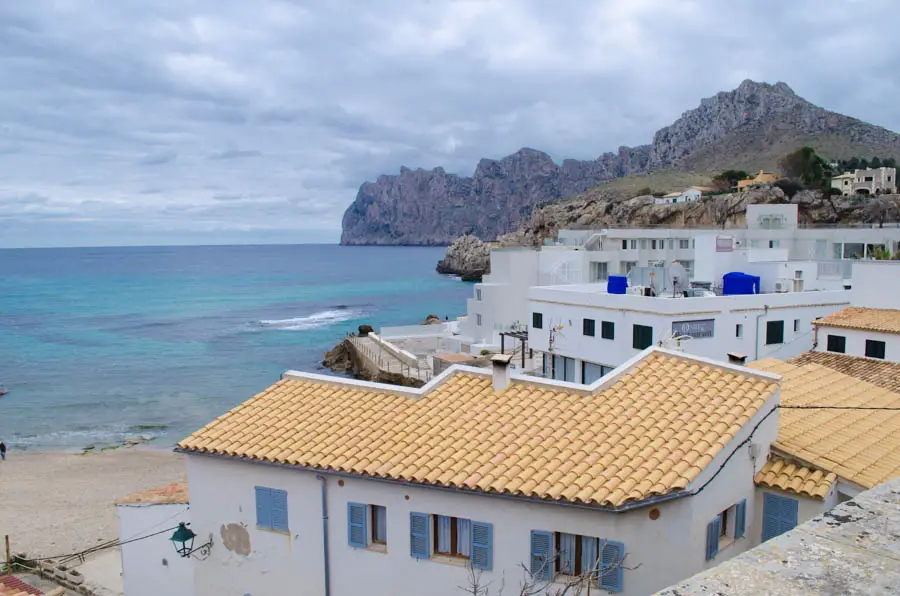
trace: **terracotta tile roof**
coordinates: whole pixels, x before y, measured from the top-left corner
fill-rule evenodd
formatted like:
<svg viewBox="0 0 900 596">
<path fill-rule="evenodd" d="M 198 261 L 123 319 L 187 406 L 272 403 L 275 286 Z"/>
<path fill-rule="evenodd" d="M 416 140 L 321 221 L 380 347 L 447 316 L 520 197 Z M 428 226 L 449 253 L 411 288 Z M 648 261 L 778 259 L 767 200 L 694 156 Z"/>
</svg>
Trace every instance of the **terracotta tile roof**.
<svg viewBox="0 0 900 596">
<path fill-rule="evenodd" d="M 188 486 L 186 481 L 181 481 L 135 493 L 117 501 L 117 504 L 138 504 L 142 503 L 155 504 L 168 504 L 189 503 L 189 499 Z"/>
<path fill-rule="evenodd" d="M 837 479 L 836 474 L 819 470 L 788 461 L 776 456 L 769 460 L 755 477 L 756 484 L 767 487 L 819 499 L 824 499 Z"/>
<path fill-rule="evenodd" d="M 900 334 L 900 310 L 894 309 L 880 309 L 856 307 L 848 307 L 813 322 L 814 325 L 826 326 Z"/>
<path fill-rule="evenodd" d="M 900 363 L 826 352 L 807 352 L 790 360 L 790 362 L 799 366 L 806 364 L 818 364 L 889 390 L 900 393 Z"/>
<path fill-rule="evenodd" d="M 653 348 L 609 385 L 592 392 L 567 388 L 553 383 L 515 378 L 506 390 L 494 392 L 490 375 L 456 369 L 413 397 L 372 384 L 349 384 L 322 378 L 286 378 L 199 430 L 178 444 L 183 451 L 219 454 L 415 483 L 613 507 L 686 488 L 778 389 L 778 380 Z"/>
<path fill-rule="evenodd" d="M 0 596 L 40 596 L 44 594 L 42 591 L 26 583 L 17 577 L 9 575 L 5 576 L 0 576 Z"/>
<path fill-rule="evenodd" d="M 840 477 L 868 489 L 889 479 L 900 476 L 900 411 L 824 409 L 784 409 L 780 410 L 779 436 L 773 447 L 786 455 L 820 469 L 835 473 Z M 815 364 L 797 365 L 772 359 L 766 359 L 749 364 L 750 367 L 782 375 L 781 404 L 853 407 L 900 407 L 900 393 L 896 393 L 826 367 Z"/>
</svg>

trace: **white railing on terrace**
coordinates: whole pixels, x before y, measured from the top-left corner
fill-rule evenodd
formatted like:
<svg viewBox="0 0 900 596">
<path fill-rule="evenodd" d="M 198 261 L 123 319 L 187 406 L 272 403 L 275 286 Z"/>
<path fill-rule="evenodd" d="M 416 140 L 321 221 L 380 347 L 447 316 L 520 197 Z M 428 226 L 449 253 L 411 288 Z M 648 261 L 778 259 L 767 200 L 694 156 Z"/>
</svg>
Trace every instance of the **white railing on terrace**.
<svg viewBox="0 0 900 596">
<path fill-rule="evenodd" d="M 852 273 L 852 261 L 826 261 L 817 263 L 817 279 L 843 279 L 850 278 Z"/>
</svg>

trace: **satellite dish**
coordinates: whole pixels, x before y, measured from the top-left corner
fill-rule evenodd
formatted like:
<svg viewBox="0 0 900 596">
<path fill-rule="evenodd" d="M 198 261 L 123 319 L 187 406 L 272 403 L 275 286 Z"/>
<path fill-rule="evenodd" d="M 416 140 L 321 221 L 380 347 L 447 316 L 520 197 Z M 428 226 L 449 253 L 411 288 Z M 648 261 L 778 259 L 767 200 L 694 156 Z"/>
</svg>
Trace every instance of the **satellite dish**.
<svg viewBox="0 0 900 596">
<path fill-rule="evenodd" d="M 669 266 L 668 271 L 668 275 L 672 285 L 672 289 L 675 294 L 679 294 L 684 292 L 688 288 L 689 284 L 688 274 L 685 268 L 677 261 L 673 261 Z"/>
</svg>

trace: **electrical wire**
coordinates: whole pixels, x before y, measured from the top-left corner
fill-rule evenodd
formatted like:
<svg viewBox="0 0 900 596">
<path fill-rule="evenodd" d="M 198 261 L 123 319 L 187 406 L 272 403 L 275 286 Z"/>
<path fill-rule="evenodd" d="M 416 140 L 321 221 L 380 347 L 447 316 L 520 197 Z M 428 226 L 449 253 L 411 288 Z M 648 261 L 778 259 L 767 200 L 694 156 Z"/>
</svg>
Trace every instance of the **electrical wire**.
<svg viewBox="0 0 900 596">
<path fill-rule="evenodd" d="M 111 548 L 115 548 L 127 544 L 146 539 L 176 530 L 180 526 L 175 526 L 158 532 L 122 541 L 116 540 L 83 550 L 79 552 L 56 556 L 37 558 L 28 558 L 27 562 L 37 562 L 51 560 L 59 560 L 76 558 Z"/>
</svg>

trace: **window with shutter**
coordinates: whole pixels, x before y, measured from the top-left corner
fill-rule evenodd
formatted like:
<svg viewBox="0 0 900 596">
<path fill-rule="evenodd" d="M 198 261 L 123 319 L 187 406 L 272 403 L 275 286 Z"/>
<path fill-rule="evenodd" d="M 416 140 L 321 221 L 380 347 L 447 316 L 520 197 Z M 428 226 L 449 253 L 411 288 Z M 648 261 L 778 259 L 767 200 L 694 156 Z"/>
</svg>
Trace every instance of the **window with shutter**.
<svg viewBox="0 0 900 596">
<path fill-rule="evenodd" d="M 866 339 L 865 344 L 865 356 L 870 358 L 885 359 L 886 349 L 886 343 L 883 341 Z"/>
<path fill-rule="evenodd" d="M 550 532 L 532 530 L 531 535 L 531 549 L 530 572 L 533 579 L 547 581 L 552 579 L 552 573 L 553 555 L 552 551 L 553 541 L 553 534 Z"/>
<path fill-rule="evenodd" d="M 719 544 L 721 518 L 718 516 L 707 524 L 706 560 L 710 560 L 717 556 Z"/>
<path fill-rule="evenodd" d="M 608 321 L 601 321 L 601 339 L 615 340 L 615 327 L 614 322 Z"/>
<path fill-rule="evenodd" d="M 846 353 L 846 337 L 837 335 L 829 334 L 827 337 L 827 351 L 831 352 L 840 353 Z"/>
<path fill-rule="evenodd" d="M 589 581 L 599 580 L 600 566 L 598 558 L 598 539 L 593 537 L 581 537 L 581 574 L 585 576 Z"/>
<path fill-rule="evenodd" d="M 381 544 L 386 545 L 387 541 L 387 535 L 386 526 L 387 520 L 386 507 L 377 505 L 371 505 L 372 533 L 371 541 L 375 544 Z"/>
<path fill-rule="evenodd" d="M 746 529 L 746 509 L 747 501 L 744 499 L 736 505 L 735 528 L 735 538 L 740 538 L 744 537 Z"/>
<path fill-rule="evenodd" d="M 272 529 L 272 516 L 271 489 L 264 487 L 257 486 L 255 489 L 255 499 L 256 509 L 257 527 L 264 529 Z"/>
<path fill-rule="evenodd" d="M 486 570 L 492 570 L 492 524 L 484 522 L 471 522 L 471 562 L 473 567 Z"/>
<path fill-rule="evenodd" d="M 429 532 L 429 515 L 421 513 L 410 513 L 410 553 L 413 558 L 430 558 Z"/>
<path fill-rule="evenodd" d="M 603 589 L 613 592 L 618 592 L 623 590 L 623 570 L 622 565 L 625 552 L 624 545 L 618 542 L 600 540 L 600 560 L 601 568 L 599 574 L 598 586 Z"/>
<path fill-rule="evenodd" d="M 583 335 L 591 337 L 595 337 L 595 320 L 591 319 L 583 319 Z"/>
<path fill-rule="evenodd" d="M 271 521 L 273 530 L 287 533 L 289 530 L 288 515 L 287 492 L 283 490 L 275 489 L 271 489 L 271 502 L 272 508 Z"/>
<path fill-rule="evenodd" d="M 633 324 L 633 348 L 641 350 L 648 348 L 653 344 L 653 328 L 648 326 Z"/>
<path fill-rule="evenodd" d="M 348 523 L 348 541 L 351 546 L 357 548 L 366 548 L 367 544 L 367 537 L 366 528 L 367 516 L 366 505 L 357 503 L 348 503 L 347 507 Z"/>
<path fill-rule="evenodd" d="M 769 493 L 765 493 L 763 507 L 763 525 L 762 540 L 766 541 L 792 529 L 797 525 L 798 510 L 799 502 L 795 499 Z"/>
<path fill-rule="evenodd" d="M 579 537 L 573 534 L 561 533 L 557 533 L 556 538 L 556 550 L 557 554 L 556 569 L 558 573 L 570 575 L 578 575 L 578 569 L 576 568 L 577 542 Z"/>
<path fill-rule="evenodd" d="M 784 321 L 768 321 L 766 324 L 766 345 L 784 344 Z"/>
</svg>

